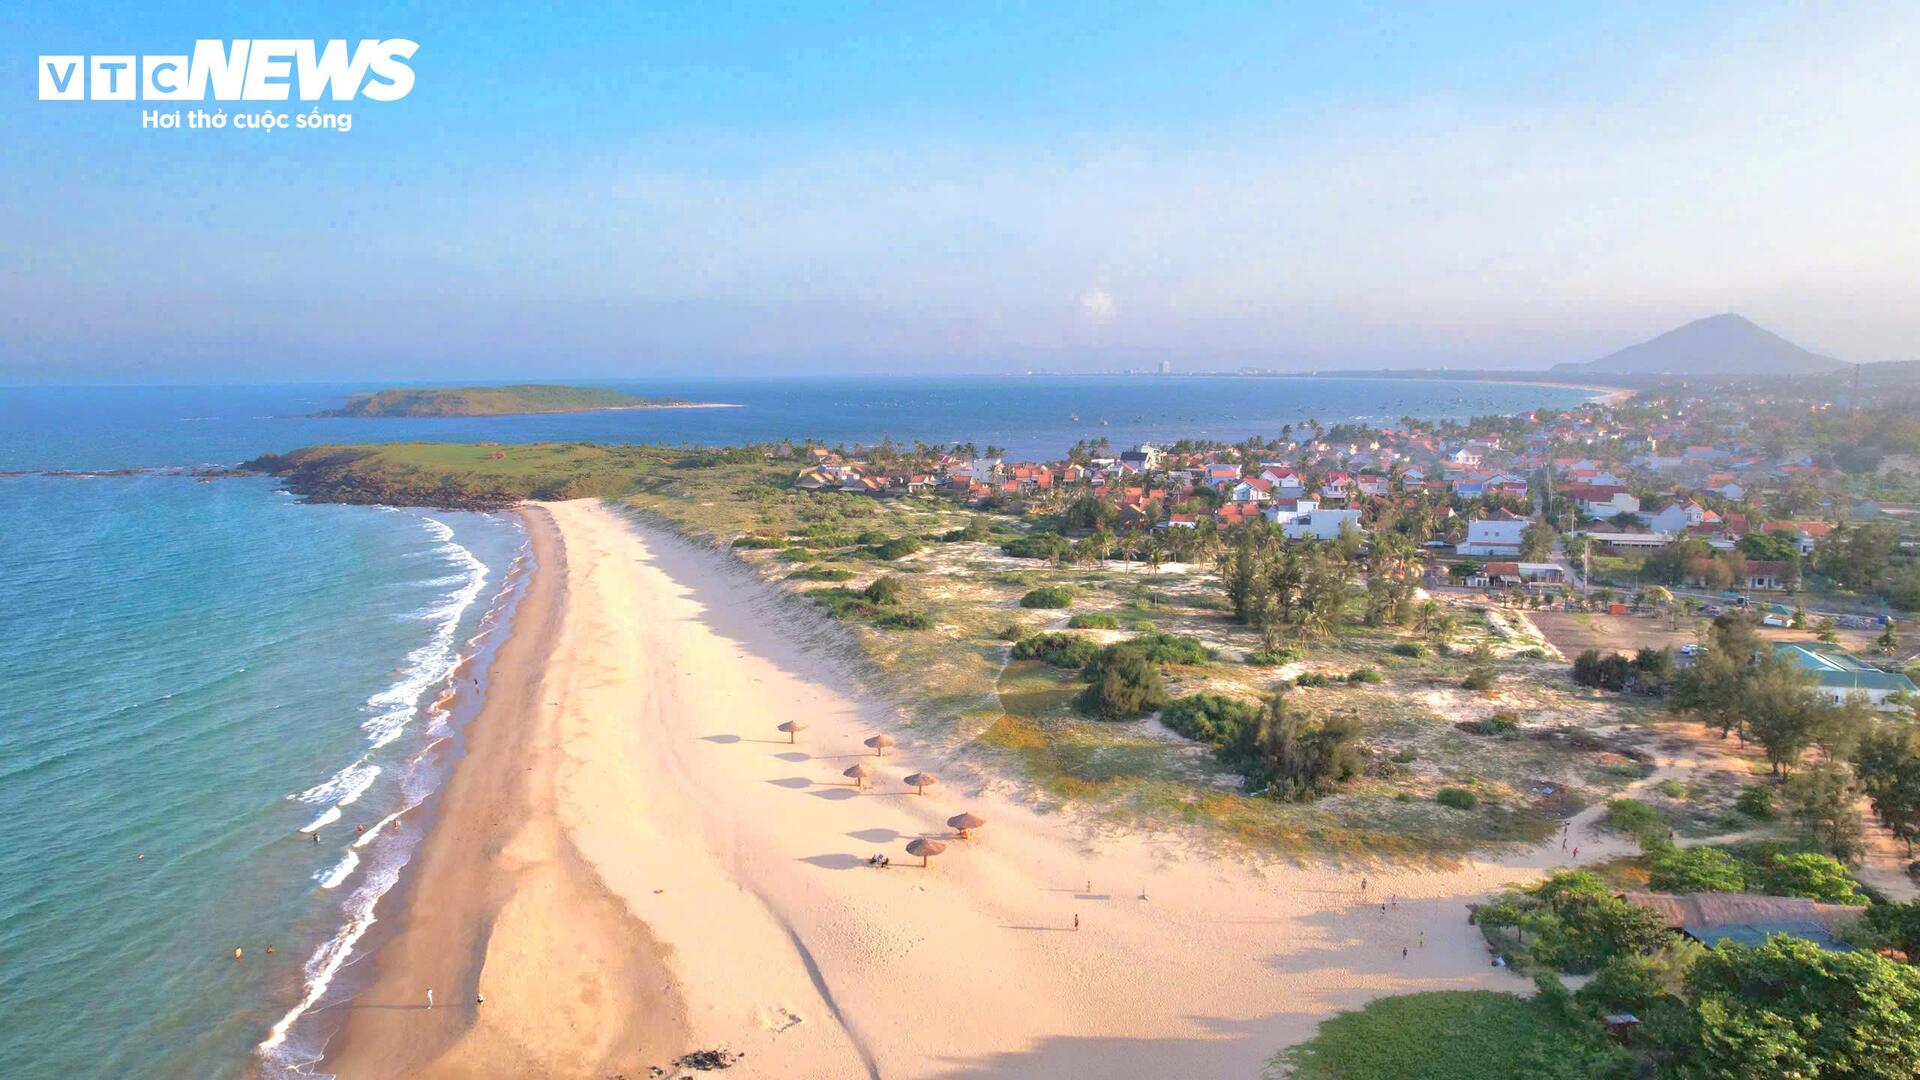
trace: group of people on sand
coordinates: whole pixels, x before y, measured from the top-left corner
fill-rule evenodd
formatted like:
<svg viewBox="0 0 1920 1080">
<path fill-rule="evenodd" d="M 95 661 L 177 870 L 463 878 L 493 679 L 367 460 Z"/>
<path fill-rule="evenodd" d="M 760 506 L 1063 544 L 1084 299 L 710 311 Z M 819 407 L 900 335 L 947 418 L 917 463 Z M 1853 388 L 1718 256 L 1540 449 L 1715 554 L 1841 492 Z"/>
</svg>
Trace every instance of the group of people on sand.
<svg viewBox="0 0 1920 1080">
<path fill-rule="evenodd" d="M 891 862 L 890 856 L 878 853 L 871 856 L 868 861 L 869 866 L 883 869 L 890 868 Z"/>
</svg>

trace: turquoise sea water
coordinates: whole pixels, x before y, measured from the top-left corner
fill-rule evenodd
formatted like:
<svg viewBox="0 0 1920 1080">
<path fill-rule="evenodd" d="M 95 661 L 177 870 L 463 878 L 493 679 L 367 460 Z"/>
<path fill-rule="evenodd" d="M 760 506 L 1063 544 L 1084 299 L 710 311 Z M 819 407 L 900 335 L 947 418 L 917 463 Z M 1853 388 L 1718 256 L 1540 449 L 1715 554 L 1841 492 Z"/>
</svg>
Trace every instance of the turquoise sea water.
<svg viewBox="0 0 1920 1080">
<path fill-rule="evenodd" d="M 1538 387 L 1355 380 L 1059 378 L 721 381 L 623 384 L 643 392 L 744 403 L 743 409 L 421 421 L 299 420 L 362 387 L 0 388 L 0 473 L 0 514 L 0 1077 L 225 1077 L 285 1070 L 313 1057 L 312 1023 L 284 1024 L 330 982 L 336 997 L 353 984 L 354 943 L 375 898 L 395 880 L 418 835 L 416 814 L 397 832 L 382 823 L 428 796 L 457 750 L 460 713 L 435 709 L 460 658 L 485 651 L 519 574 L 525 539 L 513 517 L 297 504 L 264 478 L 199 481 L 182 475 L 46 476 L 34 471 L 217 465 L 314 442 L 383 439 L 613 439 L 720 444 L 787 437 L 995 442 L 1022 456 L 1058 453 L 1074 440 L 1275 435 L 1282 423 L 1501 412 L 1581 401 L 1584 392 Z"/>
</svg>

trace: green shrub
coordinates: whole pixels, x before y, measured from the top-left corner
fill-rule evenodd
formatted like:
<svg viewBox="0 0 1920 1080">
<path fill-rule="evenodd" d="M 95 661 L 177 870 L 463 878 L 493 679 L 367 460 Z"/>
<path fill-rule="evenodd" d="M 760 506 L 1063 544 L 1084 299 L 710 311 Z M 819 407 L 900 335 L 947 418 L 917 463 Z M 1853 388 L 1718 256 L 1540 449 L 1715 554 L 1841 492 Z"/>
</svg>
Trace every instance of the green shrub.
<svg viewBox="0 0 1920 1080">
<path fill-rule="evenodd" d="M 921 541 L 916 537 L 905 536 L 887 540 L 871 548 L 872 554 L 878 558 L 889 561 L 894 561 L 915 553 L 921 549 Z"/>
<path fill-rule="evenodd" d="M 1475 729 L 1478 733 L 1486 735 L 1500 735 L 1512 732 L 1518 728 L 1520 719 L 1517 713 L 1511 710 L 1498 710 L 1477 722 Z"/>
<path fill-rule="evenodd" d="M 1156 631 L 1156 626 L 1151 620 L 1140 618 L 1127 621 L 1124 625 L 1125 630 L 1140 633 L 1148 633 Z"/>
<path fill-rule="evenodd" d="M 1071 616 L 1067 626 L 1072 629 L 1092 629 L 1111 630 L 1118 629 L 1119 625 L 1117 618 L 1111 614 L 1099 613 L 1085 613 Z"/>
<path fill-rule="evenodd" d="M 732 542 L 731 546 L 736 549 L 751 550 L 779 549 L 787 546 L 787 540 L 750 535 L 744 535 L 735 538 Z"/>
<path fill-rule="evenodd" d="M 1418 759 L 1418 753 L 1410 748 L 1404 748 L 1397 751 L 1392 755 L 1391 760 L 1398 764 L 1405 764 L 1410 763 Z"/>
<path fill-rule="evenodd" d="M 1135 718 L 1157 710 L 1167 702 L 1158 666 L 1137 649 L 1124 645 L 1105 650 L 1087 665 L 1093 681 L 1081 697 L 1082 709 L 1102 719 L 1114 720 Z"/>
<path fill-rule="evenodd" d="M 1651 851 L 1669 847 L 1669 826 L 1658 810 L 1649 804 L 1630 798 L 1617 798 L 1608 803 L 1604 823 L 1609 829 L 1635 837 L 1643 849 Z"/>
<path fill-rule="evenodd" d="M 1002 544 L 1002 551 L 1011 557 L 1045 560 L 1060 559 L 1072 551 L 1072 544 L 1067 538 L 1057 533 L 1045 532 L 1034 532 L 1013 539 Z"/>
<path fill-rule="evenodd" d="M 1298 661 L 1302 655 L 1299 649 L 1291 647 L 1285 647 L 1275 651 L 1259 651 L 1248 654 L 1246 660 L 1248 664 L 1256 666 L 1280 666 Z"/>
<path fill-rule="evenodd" d="M 1304 688 L 1324 687 L 1333 683 L 1336 679 L 1323 673 L 1303 673 L 1295 678 L 1295 685 Z"/>
<path fill-rule="evenodd" d="M 1651 955 L 1666 946 L 1672 939 L 1660 916 L 1616 897 L 1610 885 L 1589 871 L 1563 871 L 1532 887 L 1511 889 L 1479 908 L 1479 922 L 1488 929 L 1513 928 L 1525 932 L 1527 959 L 1554 969 L 1576 973 L 1592 972 L 1619 955 Z"/>
<path fill-rule="evenodd" d="M 1414 642 L 1398 642 L 1391 647 L 1390 652 L 1398 656 L 1417 659 L 1426 656 L 1426 649 L 1422 644 Z"/>
<path fill-rule="evenodd" d="M 1020 639 L 1011 653 L 1015 659 L 1034 659 L 1055 667 L 1075 669 L 1083 667 L 1092 661 L 1100 650 L 1096 643 L 1082 635 L 1060 632 L 1045 632 Z"/>
<path fill-rule="evenodd" d="M 849 580 L 855 576 L 852 571 L 843 568 L 808 566 L 796 570 L 788 577 L 797 580 L 824 581 L 834 582 Z"/>
<path fill-rule="evenodd" d="M 1472 691 L 1483 691 L 1492 689 L 1497 684 L 1497 674 L 1491 666 L 1478 666 L 1471 670 L 1462 683 L 1463 688 Z"/>
<path fill-rule="evenodd" d="M 1026 638 L 1029 634 L 1028 628 L 1016 623 L 1009 623 L 1000 630 L 997 635 L 1000 640 L 1016 643 Z"/>
<path fill-rule="evenodd" d="M 1543 660 L 1547 658 L 1548 654 L 1545 649 L 1536 646 L 1525 649 L 1516 654 L 1523 658 L 1530 659 Z"/>
<path fill-rule="evenodd" d="M 1359 668 L 1348 674 L 1347 681 L 1351 683 L 1366 684 L 1378 684 L 1382 682 L 1383 678 L 1379 671 L 1372 668 Z"/>
<path fill-rule="evenodd" d="M 1020 602 L 1020 607 L 1032 609 L 1064 609 L 1070 605 L 1075 595 L 1074 590 L 1068 586 L 1046 586 L 1032 590 L 1023 596 Z"/>
<path fill-rule="evenodd" d="M 879 625 L 895 629 L 922 630 L 931 629 L 934 625 L 934 621 L 927 613 L 915 610 L 901 610 L 888 612 L 879 619 Z"/>
<path fill-rule="evenodd" d="M 778 553 L 778 557 L 789 562 L 804 563 L 817 561 L 822 557 L 819 553 L 800 547 L 788 547 Z"/>
<path fill-rule="evenodd" d="M 1705 846 L 1691 848 L 1671 850 L 1661 854 L 1654 860 L 1648 884 L 1651 890 L 1674 893 L 1711 892 L 1739 893 L 1747 889 L 1746 873 L 1740 862 L 1724 850 Z"/>
<path fill-rule="evenodd" d="M 1812 852 L 1775 852 L 1763 865 L 1757 878 L 1762 891 L 1770 895 L 1804 897 L 1827 903 L 1864 903 L 1867 899 L 1845 866 L 1828 855 Z"/>
<path fill-rule="evenodd" d="M 859 545 L 866 546 L 876 546 L 887 542 L 891 539 L 883 532 L 871 529 L 862 531 L 855 537 L 854 542 Z"/>
<path fill-rule="evenodd" d="M 1735 809 L 1746 816 L 1758 820 L 1770 820 L 1775 816 L 1773 792 L 1768 786 L 1757 784 L 1749 784 L 1744 787 L 1735 803 Z"/>
<path fill-rule="evenodd" d="M 1124 644 L 1139 650 L 1153 663 L 1176 665 L 1197 665 L 1206 663 L 1215 658 L 1216 653 L 1197 638 L 1156 632 L 1142 634 L 1129 640 Z"/>
<path fill-rule="evenodd" d="M 1458 787 L 1444 787 L 1435 794 L 1435 801 L 1441 805 L 1468 812 L 1478 807 L 1479 797 L 1470 790 Z"/>
<path fill-rule="evenodd" d="M 1254 704 L 1214 694 L 1193 694 L 1173 700 L 1162 710 L 1161 719 L 1169 728 L 1189 738 L 1217 745 L 1229 745 L 1239 740 L 1244 729 L 1257 721 L 1261 710 Z"/>
<path fill-rule="evenodd" d="M 1670 798 L 1678 800 L 1686 798 L 1688 793 L 1688 789 L 1685 784 L 1674 778 L 1663 779 L 1656 787 L 1664 795 Z"/>
<path fill-rule="evenodd" d="M 833 617 L 842 619 L 871 616 L 877 613 L 877 607 L 860 592 L 840 587 L 827 588 L 810 590 L 805 594 L 827 610 Z"/>
<path fill-rule="evenodd" d="M 879 605 L 891 605 L 899 602 L 904 594 L 904 588 L 898 578 L 887 576 L 876 579 L 863 590 L 863 595 L 870 601 Z"/>
</svg>

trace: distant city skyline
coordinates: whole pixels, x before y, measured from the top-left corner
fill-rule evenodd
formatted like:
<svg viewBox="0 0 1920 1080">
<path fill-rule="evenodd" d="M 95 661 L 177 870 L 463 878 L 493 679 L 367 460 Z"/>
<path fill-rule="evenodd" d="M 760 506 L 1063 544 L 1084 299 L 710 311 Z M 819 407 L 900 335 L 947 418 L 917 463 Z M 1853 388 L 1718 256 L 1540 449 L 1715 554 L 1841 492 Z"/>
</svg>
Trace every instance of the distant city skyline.
<svg viewBox="0 0 1920 1080">
<path fill-rule="evenodd" d="M 795 9 L 535 11 L 501 3 L 447 13 L 294 4 L 272 8 L 18 5 L 0 14 L 0 186 L 0 382 L 614 379 L 683 374 L 1141 372 L 1395 368 L 1533 369 L 1601 356 L 1706 315 L 1735 311 L 1807 348 L 1854 362 L 1920 359 L 1920 210 L 1910 179 L 1920 173 L 1920 8 L 1686 2 L 1576 10 L 1398 5 L 1306 12 L 1228 3 Z M 142 103 L 36 101 L 38 56 L 186 52 L 196 38 L 413 38 L 416 88 L 399 102 L 321 103 L 355 116 L 348 132 L 142 131 Z"/>
</svg>

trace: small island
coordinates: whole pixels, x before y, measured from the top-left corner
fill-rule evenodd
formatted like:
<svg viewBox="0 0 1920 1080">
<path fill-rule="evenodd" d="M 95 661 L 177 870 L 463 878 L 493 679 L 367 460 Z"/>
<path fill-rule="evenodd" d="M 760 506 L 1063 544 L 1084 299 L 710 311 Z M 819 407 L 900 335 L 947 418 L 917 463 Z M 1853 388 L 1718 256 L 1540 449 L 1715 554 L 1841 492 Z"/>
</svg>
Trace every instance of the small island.
<svg viewBox="0 0 1920 1080">
<path fill-rule="evenodd" d="M 400 388 L 355 395 L 341 408 L 313 414 L 324 418 L 397 418 L 498 416 L 637 409 L 738 407 L 717 403 L 694 402 L 680 399 L 649 399 L 613 389 L 562 385 L 522 384 L 518 385 L 441 388 Z"/>
</svg>

